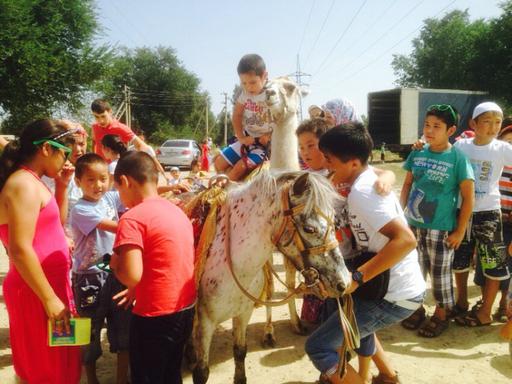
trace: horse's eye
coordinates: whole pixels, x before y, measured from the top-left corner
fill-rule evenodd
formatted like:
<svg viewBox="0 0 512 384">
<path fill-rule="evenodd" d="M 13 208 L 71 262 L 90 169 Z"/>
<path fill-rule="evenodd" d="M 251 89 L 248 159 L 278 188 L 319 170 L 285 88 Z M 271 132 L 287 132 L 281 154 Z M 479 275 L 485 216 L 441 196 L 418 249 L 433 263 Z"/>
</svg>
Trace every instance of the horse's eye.
<svg viewBox="0 0 512 384">
<path fill-rule="evenodd" d="M 306 224 L 303 228 L 304 232 L 310 234 L 312 234 L 316 232 L 316 229 L 314 227 L 307 225 Z"/>
</svg>

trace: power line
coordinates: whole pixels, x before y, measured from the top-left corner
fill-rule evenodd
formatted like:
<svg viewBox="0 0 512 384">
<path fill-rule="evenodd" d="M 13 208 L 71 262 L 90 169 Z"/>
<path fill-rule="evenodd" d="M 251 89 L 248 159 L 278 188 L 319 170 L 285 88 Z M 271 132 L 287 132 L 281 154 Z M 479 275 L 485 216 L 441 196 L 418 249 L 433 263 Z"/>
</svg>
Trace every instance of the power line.
<svg viewBox="0 0 512 384">
<path fill-rule="evenodd" d="M 297 50 L 299 56 L 302 46 L 306 33 L 307 29 L 309 25 L 312 13 L 313 10 L 316 4 L 316 0 L 314 0 L 310 9 L 309 13 L 302 36 L 299 46 L 298 51 Z"/>
<path fill-rule="evenodd" d="M 322 25 L 318 34 L 317 35 L 312 47 L 309 52 L 304 65 L 306 66 L 312 53 L 314 50 L 322 32 L 331 13 L 333 7 L 335 3 L 335 0 L 331 0 L 331 4 L 327 13 L 323 21 Z"/>
<path fill-rule="evenodd" d="M 367 0 L 364 0 L 364 1 L 358 9 L 352 18 L 347 26 L 338 39 L 321 64 L 315 72 L 314 74 L 317 74 L 320 70 L 323 67 L 330 57 L 351 26 L 357 17 L 360 12 L 367 2 Z"/>
<path fill-rule="evenodd" d="M 415 5 L 406 12 L 402 17 L 383 33 L 373 42 L 368 46 L 357 56 L 347 64 L 345 64 L 337 70 L 338 73 L 344 70 L 349 67 L 372 48 L 393 30 L 397 26 L 424 2 L 426 0 L 421 0 Z"/>
<path fill-rule="evenodd" d="M 388 49 L 377 55 L 377 57 L 355 72 L 348 76 L 333 84 L 333 87 L 339 85 L 340 83 L 348 80 L 355 76 L 365 69 L 377 62 L 387 53 L 389 52 L 423 27 L 421 24 L 420 26 L 405 36 L 401 39 L 395 44 Z M 437 13 L 433 16 L 436 17 L 447 9 L 458 0 L 453 0 Z"/>
<path fill-rule="evenodd" d="M 394 7 L 398 0 L 393 0 L 389 6 L 384 3 L 385 8 L 382 12 L 377 14 L 376 18 L 371 21 L 367 23 L 368 27 L 362 33 L 358 34 L 358 38 L 352 41 L 350 46 L 343 52 L 344 56 L 347 56 L 348 52 L 350 52 L 353 47 L 357 47 L 360 40 L 364 37 L 369 36 L 369 32 L 373 29 L 378 25 L 379 21 L 384 20 L 388 12 Z M 326 72 L 321 72 L 324 73 Z"/>
</svg>

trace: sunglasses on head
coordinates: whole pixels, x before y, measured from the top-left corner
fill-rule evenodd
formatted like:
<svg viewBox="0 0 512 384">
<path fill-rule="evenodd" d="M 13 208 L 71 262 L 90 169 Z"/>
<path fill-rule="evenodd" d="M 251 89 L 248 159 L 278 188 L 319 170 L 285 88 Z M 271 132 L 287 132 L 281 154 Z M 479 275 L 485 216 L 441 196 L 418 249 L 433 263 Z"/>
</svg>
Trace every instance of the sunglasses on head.
<svg viewBox="0 0 512 384">
<path fill-rule="evenodd" d="M 62 149 L 64 153 L 65 159 L 66 161 L 68 158 L 72 151 L 70 148 L 52 138 L 45 138 L 33 142 L 34 145 L 38 145 L 42 144 L 47 143 L 53 147 L 58 149 Z"/>
<path fill-rule="evenodd" d="M 448 104 L 433 104 L 435 105 L 430 105 L 427 109 L 428 112 L 435 111 L 440 111 L 442 112 L 449 111 L 453 119 L 453 123 L 456 124 L 457 120 L 457 115 L 454 110 L 452 106 Z"/>
</svg>

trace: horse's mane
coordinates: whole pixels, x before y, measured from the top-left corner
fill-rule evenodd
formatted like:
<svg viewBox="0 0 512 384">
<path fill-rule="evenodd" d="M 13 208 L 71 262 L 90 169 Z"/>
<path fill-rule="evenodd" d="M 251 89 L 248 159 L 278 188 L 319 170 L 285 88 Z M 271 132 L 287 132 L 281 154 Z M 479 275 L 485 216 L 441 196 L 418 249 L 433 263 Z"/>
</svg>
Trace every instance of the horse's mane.
<svg viewBox="0 0 512 384">
<path fill-rule="evenodd" d="M 301 175 L 308 174 L 308 187 L 309 193 L 305 202 L 305 206 L 303 214 L 308 215 L 313 211 L 315 207 L 323 212 L 333 212 L 335 206 L 341 198 L 335 190 L 328 179 L 324 176 L 306 171 L 286 172 L 275 173 L 268 170 L 262 170 L 254 179 L 235 188 L 238 193 L 243 194 L 254 188 L 258 189 L 258 194 L 267 197 L 269 201 L 281 198 L 277 195 L 279 186 L 285 183 L 298 179 Z"/>
</svg>

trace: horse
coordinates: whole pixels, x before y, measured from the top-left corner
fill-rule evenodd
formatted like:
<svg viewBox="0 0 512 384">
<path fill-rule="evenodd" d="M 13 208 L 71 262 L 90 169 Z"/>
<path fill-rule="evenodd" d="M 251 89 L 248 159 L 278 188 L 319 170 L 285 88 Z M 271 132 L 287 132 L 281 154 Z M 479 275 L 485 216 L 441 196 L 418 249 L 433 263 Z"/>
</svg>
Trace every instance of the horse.
<svg viewBox="0 0 512 384">
<path fill-rule="evenodd" d="M 255 303 L 246 296 L 260 297 L 264 286 L 263 266 L 270 258 L 274 249 L 278 247 L 283 254 L 303 275 L 307 284 L 325 296 L 336 297 L 342 295 L 350 278 L 336 240 L 333 218 L 334 205 L 339 197 L 328 181 L 323 176 L 302 172 L 282 173 L 275 175 L 263 169 L 253 180 L 241 185 L 228 187 L 225 203 L 220 206 L 217 216 L 216 228 L 199 283 L 196 316 L 192 333 L 192 358 L 194 384 L 206 384 L 209 374 L 209 352 L 212 336 L 218 324 L 231 318 L 233 326 L 235 371 L 234 384 L 245 384 L 246 329 Z"/>
</svg>

